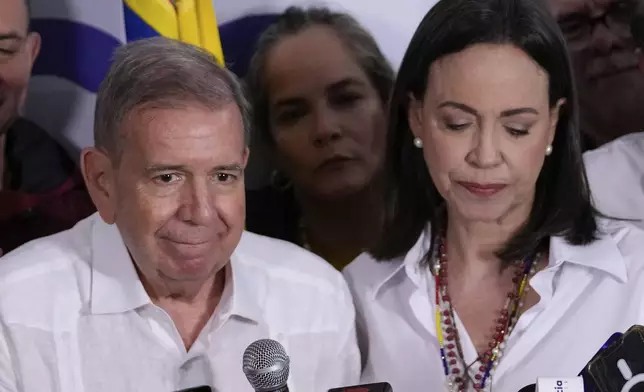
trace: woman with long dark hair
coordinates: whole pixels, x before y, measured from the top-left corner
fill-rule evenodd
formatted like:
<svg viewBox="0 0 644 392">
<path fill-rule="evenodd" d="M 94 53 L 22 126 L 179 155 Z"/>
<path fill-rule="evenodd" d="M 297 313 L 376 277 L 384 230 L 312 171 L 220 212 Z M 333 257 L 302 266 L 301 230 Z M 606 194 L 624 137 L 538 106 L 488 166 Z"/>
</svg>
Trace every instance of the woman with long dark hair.
<svg viewBox="0 0 644 392">
<path fill-rule="evenodd" d="M 379 48 L 374 38 L 350 15 L 325 8 L 310 8 L 290 7 L 262 34 L 245 79 L 253 109 L 257 139 L 255 143 L 267 146 L 275 166 L 270 187 L 248 192 L 247 229 L 260 234 L 293 242 L 316 253 L 338 269 L 342 269 L 372 244 L 378 233 L 383 209 L 380 200 L 382 170 L 385 152 L 385 113 L 394 78 L 393 70 Z"/>
<path fill-rule="evenodd" d="M 627 223 L 600 218 L 593 208 L 581 154 L 576 93 L 565 43 L 557 24 L 540 0 L 440 0 L 421 22 L 404 56 L 390 104 L 385 184 L 384 226 L 379 243 L 346 268 L 345 273 L 354 294 L 358 313 L 365 381 L 388 381 L 399 391 L 479 390 L 516 391 L 540 377 L 576 375 L 610 335 L 644 321 L 644 233 Z"/>
</svg>

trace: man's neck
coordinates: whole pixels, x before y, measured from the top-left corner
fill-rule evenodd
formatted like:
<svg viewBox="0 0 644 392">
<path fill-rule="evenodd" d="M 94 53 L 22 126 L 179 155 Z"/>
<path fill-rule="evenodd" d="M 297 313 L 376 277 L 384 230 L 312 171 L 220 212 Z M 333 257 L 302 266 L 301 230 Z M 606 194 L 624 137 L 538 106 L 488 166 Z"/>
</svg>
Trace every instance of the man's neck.
<svg viewBox="0 0 644 392">
<path fill-rule="evenodd" d="M 186 348 L 190 348 L 215 311 L 221 300 L 226 283 L 226 267 L 224 267 L 207 280 L 200 284 L 196 282 L 183 282 L 179 285 L 174 282 L 157 282 L 151 285 L 149 281 L 144 281 L 144 286 L 153 303 L 168 313 L 180 334 Z"/>
</svg>

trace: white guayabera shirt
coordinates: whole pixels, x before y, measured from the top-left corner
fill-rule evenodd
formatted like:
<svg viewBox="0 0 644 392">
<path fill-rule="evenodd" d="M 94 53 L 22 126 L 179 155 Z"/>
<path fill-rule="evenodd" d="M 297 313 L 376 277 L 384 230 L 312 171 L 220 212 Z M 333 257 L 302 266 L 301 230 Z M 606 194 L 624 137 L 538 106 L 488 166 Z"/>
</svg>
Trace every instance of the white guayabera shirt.
<svg viewBox="0 0 644 392">
<path fill-rule="evenodd" d="M 242 371 L 242 355 L 247 346 L 257 339 L 270 338 L 279 341 L 285 348 L 291 359 L 289 389 L 295 392 L 325 392 L 330 388 L 357 383 L 359 378 L 359 356 L 354 329 L 354 310 L 348 289 L 342 276 L 323 260 L 294 245 L 245 232 L 227 268 L 229 279 L 220 305 L 190 350 L 186 351 L 178 332 L 168 314 L 151 302 L 142 285 L 117 228 L 106 224 L 96 214 L 68 231 L 29 243 L 0 259 L 0 391 L 43 392 L 111 392 L 118 391 L 165 392 L 206 384 L 218 391 L 253 392 Z"/>
</svg>

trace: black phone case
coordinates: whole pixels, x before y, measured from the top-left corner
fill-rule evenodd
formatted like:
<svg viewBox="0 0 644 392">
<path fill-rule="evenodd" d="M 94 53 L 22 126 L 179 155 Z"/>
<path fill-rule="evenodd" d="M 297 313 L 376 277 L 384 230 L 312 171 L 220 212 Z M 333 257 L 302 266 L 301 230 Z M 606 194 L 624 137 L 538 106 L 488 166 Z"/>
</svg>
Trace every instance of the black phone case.
<svg viewBox="0 0 644 392">
<path fill-rule="evenodd" d="M 393 392 L 392 388 L 390 384 L 386 382 L 382 382 L 380 383 L 366 384 L 346 387 L 336 388 L 330 390 L 327 392 Z"/>
<path fill-rule="evenodd" d="M 597 392 L 617 392 L 621 391 L 636 392 L 644 392 L 644 326 L 633 326 L 627 331 L 615 342 L 609 346 L 592 360 L 587 367 L 587 373 L 591 378 Z"/>
</svg>

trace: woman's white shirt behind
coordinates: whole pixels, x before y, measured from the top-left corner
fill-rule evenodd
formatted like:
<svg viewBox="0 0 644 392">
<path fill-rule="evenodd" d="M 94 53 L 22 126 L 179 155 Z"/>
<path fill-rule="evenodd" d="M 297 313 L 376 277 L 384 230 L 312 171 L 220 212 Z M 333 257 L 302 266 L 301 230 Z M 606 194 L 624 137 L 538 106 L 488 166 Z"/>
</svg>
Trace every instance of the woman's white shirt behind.
<svg viewBox="0 0 644 392">
<path fill-rule="evenodd" d="M 626 330 L 634 324 L 644 324 L 644 232 L 628 223 L 601 219 L 598 223 L 601 231 L 597 240 L 587 246 L 572 246 L 560 237 L 553 237 L 550 244 L 549 265 L 531 279 L 530 286 L 540 295 L 540 301 L 520 317 L 492 379 L 492 392 L 515 392 L 524 386 L 535 382 L 537 377 L 575 377 L 613 332 Z M 363 254 L 345 269 L 344 273 L 353 292 L 358 314 L 359 339 L 363 358 L 363 382 L 389 381 L 395 391 L 444 391 L 445 378 L 436 335 L 434 305 L 429 296 L 434 289 L 429 269 L 423 264 L 429 245 L 429 228 L 418 240 L 405 257 L 383 262 L 376 261 L 369 254 Z M 465 358 L 468 364 L 476 359 L 475 349 L 462 325 L 458 325 Z"/>
</svg>

